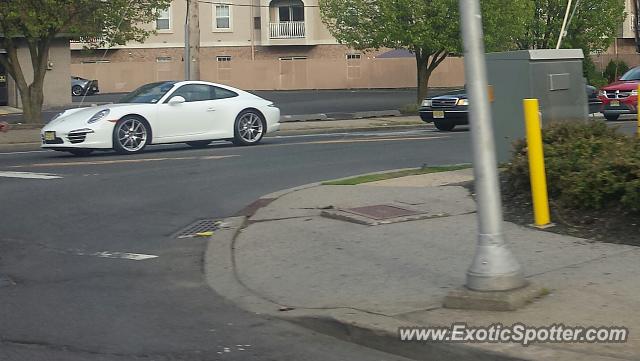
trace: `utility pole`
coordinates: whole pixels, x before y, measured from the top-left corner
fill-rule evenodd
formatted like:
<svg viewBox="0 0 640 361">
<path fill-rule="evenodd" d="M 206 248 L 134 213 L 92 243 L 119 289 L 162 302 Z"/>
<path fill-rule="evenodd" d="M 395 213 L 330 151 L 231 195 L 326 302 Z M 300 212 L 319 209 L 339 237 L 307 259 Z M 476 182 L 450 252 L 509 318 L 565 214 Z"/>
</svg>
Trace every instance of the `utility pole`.
<svg viewBox="0 0 640 361">
<path fill-rule="evenodd" d="M 184 31 L 184 60 L 185 72 L 184 76 L 185 80 L 190 80 L 191 67 L 190 47 L 189 49 L 190 40 L 189 11 L 190 6 L 189 5 L 189 0 L 187 0 L 187 4 L 185 20 Z"/>
<path fill-rule="evenodd" d="M 465 75 L 469 96 L 470 118 L 475 186 L 477 196 L 479 229 L 476 250 L 472 264 L 467 272 L 466 288 L 476 291 L 504 291 L 516 289 L 526 285 L 521 268 L 504 241 L 502 232 L 503 220 L 494 137 L 491 119 L 488 92 L 487 72 L 483 39 L 482 22 L 479 0 L 460 0 L 461 23 L 464 46 Z"/>
<path fill-rule="evenodd" d="M 199 15 L 199 0 L 187 0 L 187 5 L 188 9 L 187 13 L 188 21 L 188 38 L 189 70 L 189 80 L 200 80 L 200 66 L 199 62 L 200 58 L 200 38 Z"/>
</svg>

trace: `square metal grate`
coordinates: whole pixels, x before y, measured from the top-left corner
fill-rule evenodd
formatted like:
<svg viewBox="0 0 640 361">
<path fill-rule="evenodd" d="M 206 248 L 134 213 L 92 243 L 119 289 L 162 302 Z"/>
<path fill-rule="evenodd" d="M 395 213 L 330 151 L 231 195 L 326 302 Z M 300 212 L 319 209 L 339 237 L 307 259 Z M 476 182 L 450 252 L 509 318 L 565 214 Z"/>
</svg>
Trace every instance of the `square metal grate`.
<svg viewBox="0 0 640 361">
<path fill-rule="evenodd" d="M 190 238 L 194 237 L 198 234 L 204 232 L 213 232 L 220 229 L 220 221 L 208 219 L 200 220 L 195 222 L 174 234 L 173 238 Z"/>
<path fill-rule="evenodd" d="M 394 218 L 412 216 L 420 214 L 415 211 L 395 206 L 387 205 L 374 205 L 372 206 L 359 207 L 353 208 L 343 209 L 343 211 L 376 220 L 382 220 Z"/>
</svg>

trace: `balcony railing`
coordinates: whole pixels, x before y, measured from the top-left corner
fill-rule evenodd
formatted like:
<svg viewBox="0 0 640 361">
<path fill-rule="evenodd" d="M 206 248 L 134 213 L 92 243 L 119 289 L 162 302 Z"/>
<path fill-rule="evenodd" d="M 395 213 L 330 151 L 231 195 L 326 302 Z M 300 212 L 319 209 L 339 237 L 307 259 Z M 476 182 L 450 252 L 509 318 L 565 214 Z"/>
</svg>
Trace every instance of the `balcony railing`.
<svg viewBox="0 0 640 361">
<path fill-rule="evenodd" d="M 270 39 L 280 39 L 305 38 L 305 21 L 291 21 L 289 22 L 284 22 L 270 23 Z"/>
</svg>

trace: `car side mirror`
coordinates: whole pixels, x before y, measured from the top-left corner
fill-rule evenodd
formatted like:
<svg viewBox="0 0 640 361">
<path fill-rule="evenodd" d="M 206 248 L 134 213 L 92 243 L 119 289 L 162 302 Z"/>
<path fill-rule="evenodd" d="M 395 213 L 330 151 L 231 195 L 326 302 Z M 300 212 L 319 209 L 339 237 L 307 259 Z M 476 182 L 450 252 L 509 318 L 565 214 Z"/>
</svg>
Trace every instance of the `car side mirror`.
<svg viewBox="0 0 640 361">
<path fill-rule="evenodd" d="M 171 98 L 168 103 L 170 105 L 176 105 L 181 104 L 186 102 L 186 100 L 184 97 L 180 96 L 175 96 Z"/>
</svg>

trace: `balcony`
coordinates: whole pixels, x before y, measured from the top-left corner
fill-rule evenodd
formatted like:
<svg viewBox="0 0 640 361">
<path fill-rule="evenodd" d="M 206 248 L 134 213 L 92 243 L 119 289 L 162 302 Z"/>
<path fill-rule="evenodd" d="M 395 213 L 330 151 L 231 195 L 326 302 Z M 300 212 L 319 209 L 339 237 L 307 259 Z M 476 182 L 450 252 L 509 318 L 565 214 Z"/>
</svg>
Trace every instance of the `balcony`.
<svg viewBox="0 0 640 361">
<path fill-rule="evenodd" d="M 270 39 L 296 39 L 305 38 L 305 21 L 285 21 L 283 22 L 270 23 Z"/>
</svg>

